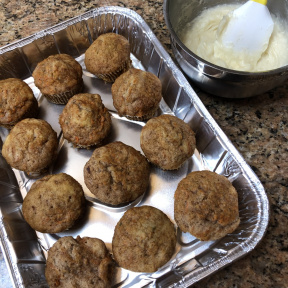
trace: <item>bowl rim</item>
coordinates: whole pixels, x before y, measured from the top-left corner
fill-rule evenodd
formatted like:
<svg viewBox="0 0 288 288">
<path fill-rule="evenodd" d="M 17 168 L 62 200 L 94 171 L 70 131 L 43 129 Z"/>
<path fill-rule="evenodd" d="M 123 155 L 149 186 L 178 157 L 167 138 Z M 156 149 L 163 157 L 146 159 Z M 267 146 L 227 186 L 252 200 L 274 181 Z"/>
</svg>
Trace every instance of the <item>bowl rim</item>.
<svg viewBox="0 0 288 288">
<path fill-rule="evenodd" d="M 164 17 L 168 30 L 170 33 L 170 38 L 172 37 L 182 49 L 186 52 L 189 57 L 191 57 L 195 58 L 197 62 L 202 62 L 206 65 L 211 69 L 213 69 L 218 73 L 227 74 L 225 73 L 235 74 L 233 75 L 254 76 L 258 77 L 261 76 L 268 76 L 280 74 L 287 71 L 288 69 L 288 64 L 284 66 L 272 70 L 257 72 L 251 72 L 241 71 L 225 68 L 212 63 L 202 58 L 193 52 L 181 41 L 173 27 L 170 20 L 169 15 L 169 6 L 171 1 L 177 1 L 175 0 L 164 0 L 163 5 L 163 11 Z"/>
</svg>

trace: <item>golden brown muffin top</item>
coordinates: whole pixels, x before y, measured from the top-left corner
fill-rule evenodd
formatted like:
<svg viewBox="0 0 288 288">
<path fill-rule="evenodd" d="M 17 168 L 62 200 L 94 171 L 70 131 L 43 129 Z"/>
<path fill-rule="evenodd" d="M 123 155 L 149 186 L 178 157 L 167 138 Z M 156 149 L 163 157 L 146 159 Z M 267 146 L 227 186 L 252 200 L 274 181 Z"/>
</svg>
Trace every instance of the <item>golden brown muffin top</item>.
<svg viewBox="0 0 288 288">
<path fill-rule="evenodd" d="M 62 93 L 68 91 L 72 89 L 82 81 L 82 68 L 80 64 L 71 56 L 66 54 L 55 54 L 57 55 L 52 55 L 42 61 L 38 63 L 32 75 L 34 79 L 36 85 L 43 94 L 48 94 L 50 95 Z"/>
<path fill-rule="evenodd" d="M 141 117 L 148 114 L 151 114 L 151 111 L 155 111 L 155 107 L 158 107 L 162 97 L 162 85 L 160 80 L 157 76 L 150 72 L 144 71 L 139 69 L 131 68 L 126 72 L 120 75 L 113 84 L 111 89 L 112 93 L 113 100 L 113 104 L 117 111 L 120 116 L 132 116 Z"/>
<path fill-rule="evenodd" d="M 79 235 L 76 239 L 70 236 L 66 236 L 61 238 L 49 249 L 48 254 L 45 271 L 45 277 L 50 288 L 69 288 L 73 287 L 98 288 L 107 288 L 112 287 L 113 278 L 115 273 L 115 266 L 110 254 L 105 244 L 101 239 L 88 237 L 81 238 Z"/>
<path fill-rule="evenodd" d="M 0 81 L 0 124 L 9 124 L 21 120 L 24 115 L 30 108 L 35 107 L 36 110 L 38 104 L 32 90 L 27 83 L 20 79 L 14 78 L 9 78 Z"/>
<path fill-rule="evenodd" d="M 3 156 L 9 164 L 14 168 L 27 172 L 27 173 L 40 171 L 50 165 L 54 161 L 57 154 L 58 143 L 57 134 L 52 128 L 50 124 L 44 120 L 31 118 L 27 118 L 17 123 L 12 129 L 8 135 L 3 145 L 2 152 Z"/>
<path fill-rule="evenodd" d="M 130 45 L 127 39 L 123 36 L 118 34 L 112 33 L 107 33 L 99 36 L 91 45 L 85 52 L 85 60 L 84 60 L 87 70 L 94 74 L 106 74 L 112 73 L 118 70 L 130 60 Z"/>
<path fill-rule="evenodd" d="M 100 201 L 108 204 L 115 205 L 133 201 L 146 192 L 149 184 L 150 168 L 148 161 L 141 153 L 134 148 L 119 141 L 116 141 L 95 149 L 92 155 L 85 165 L 84 168 L 84 177 L 85 183 L 88 188 L 96 197 Z"/>
<path fill-rule="evenodd" d="M 126 269 L 137 272 L 154 272 L 169 261 L 175 251 L 176 241 L 176 233 L 174 225 L 168 217 L 167 215 L 157 208 L 145 205 L 138 207 L 134 207 L 127 210 L 115 227 L 112 243 L 112 249 L 115 260 L 120 266 Z"/>
<path fill-rule="evenodd" d="M 190 173 L 183 179 L 179 183 L 174 196 L 174 218 L 180 229 L 185 232 L 188 232 L 197 238 L 204 241 L 215 240 L 224 237 L 226 234 L 231 233 L 237 228 L 239 224 L 238 193 L 229 180 L 225 177 L 214 172 L 203 170 L 205 171 L 195 171 Z"/>
<path fill-rule="evenodd" d="M 60 174 L 47 175 L 33 183 L 29 191 L 24 199 L 22 209 L 24 218 L 34 230 L 44 233 L 56 233 L 64 231 L 70 228 L 81 215 L 82 217 L 85 207 L 85 201 L 84 192 L 81 185 L 72 177 L 70 175 L 63 173 L 58 173 Z"/>
<path fill-rule="evenodd" d="M 77 146 L 83 146 L 83 147 L 97 144 L 101 142 L 108 134 L 110 132 L 112 123 L 111 116 L 109 112 L 102 102 L 101 96 L 97 94 L 81 93 L 73 96 L 67 103 L 59 117 L 59 122 L 65 139 Z"/>
<path fill-rule="evenodd" d="M 178 169 L 188 158 L 192 156 L 196 147 L 196 143 L 195 134 L 188 124 L 175 116 L 164 114 L 150 119 L 142 129 L 140 136 L 140 142 L 142 150 L 149 161 L 164 170 L 169 170 Z"/>
</svg>

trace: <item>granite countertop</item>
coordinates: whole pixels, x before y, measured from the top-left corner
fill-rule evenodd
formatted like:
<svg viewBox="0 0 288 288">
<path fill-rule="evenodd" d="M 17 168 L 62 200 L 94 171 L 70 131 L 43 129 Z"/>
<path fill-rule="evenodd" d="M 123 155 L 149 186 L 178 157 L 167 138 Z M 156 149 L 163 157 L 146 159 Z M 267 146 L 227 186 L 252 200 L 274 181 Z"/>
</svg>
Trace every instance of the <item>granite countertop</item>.
<svg viewBox="0 0 288 288">
<path fill-rule="evenodd" d="M 253 287 L 272 288 L 288 287 L 288 183 L 287 179 L 288 173 L 288 83 L 285 84 L 267 93 L 248 99 L 231 100 L 208 95 L 196 88 L 197 93 L 210 113 L 257 175 L 264 186 L 270 202 L 271 216 L 267 234 L 257 247 L 248 255 L 209 277 L 196 284 L 195 287 L 243 287 L 248 288 Z M 46 28 L 100 6 L 116 5 L 129 8 L 139 13 L 148 24 L 167 50 L 171 54 L 170 40 L 163 14 L 163 1 L 151 0 L 146 1 L 136 0 L 110 1 L 106 0 L 84 0 L 80 1 L 72 0 L 2 0 L 0 6 L 0 47 Z M 12 287 L 2 255 L 0 253 L 0 287 Z"/>
</svg>

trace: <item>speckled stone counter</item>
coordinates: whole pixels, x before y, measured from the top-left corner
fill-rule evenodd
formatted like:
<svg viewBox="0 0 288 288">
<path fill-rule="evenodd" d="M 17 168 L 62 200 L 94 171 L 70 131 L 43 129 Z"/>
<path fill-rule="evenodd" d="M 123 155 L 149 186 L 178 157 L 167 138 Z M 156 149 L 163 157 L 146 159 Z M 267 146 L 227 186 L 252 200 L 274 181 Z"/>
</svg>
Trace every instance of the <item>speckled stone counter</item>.
<svg viewBox="0 0 288 288">
<path fill-rule="evenodd" d="M 196 92 L 214 118 L 258 176 L 265 188 L 270 202 L 271 216 L 267 234 L 258 246 L 248 255 L 206 279 L 196 284 L 195 287 L 241 287 L 250 288 L 255 287 L 272 288 L 288 287 L 288 173 L 288 82 L 283 85 L 262 95 L 247 99 L 238 100 L 224 99 L 206 94 L 195 87 Z M 152 29 L 169 53 L 171 54 L 169 34 L 165 25 L 162 1 L 152 0 L 148 1 L 136 0 L 110 1 L 106 0 L 92 1 L 84 0 L 80 1 L 70 0 L 2 0 L 0 4 L 0 47 L 46 28 L 100 6 L 116 5 L 129 8 L 139 13 Z M 2 254 L 0 254 L 0 287 L 12 287 Z"/>
</svg>

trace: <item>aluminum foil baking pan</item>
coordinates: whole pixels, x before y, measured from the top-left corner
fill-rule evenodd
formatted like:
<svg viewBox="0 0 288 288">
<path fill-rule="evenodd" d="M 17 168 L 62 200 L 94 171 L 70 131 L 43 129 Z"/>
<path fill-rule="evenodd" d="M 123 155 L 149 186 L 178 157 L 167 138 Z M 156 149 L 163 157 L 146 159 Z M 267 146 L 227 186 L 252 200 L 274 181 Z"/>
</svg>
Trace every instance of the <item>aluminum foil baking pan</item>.
<svg viewBox="0 0 288 288">
<path fill-rule="evenodd" d="M 241 223 L 236 231 L 217 241 L 201 242 L 187 233 L 177 232 L 178 241 L 174 257 L 156 273 L 133 273 L 119 267 L 115 283 L 116 287 L 187 287 L 238 259 L 254 249 L 265 234 L 269 216 L 268 200 L 262 185 L 256 176 L 208 112 L 183 75 L 143 19 L 136 13 L 128 9 L 110 6 L 96 9 L 0 49 L 0 78 L 17 77 L 26 81 L 33 90 L 41 108 L 39 117 L 49 122 L 58 134 L 59 140 L 59 155 L 49 173 L 68 173 L 81 183 L 84 189 L 88 204 L 88 210 L 82 222 L 68 231 L 56 234 L 44 234 L 36 232 L 24 221 L 21 210 L 23 199 L 34 181 L 22 172 L 10 168 L 1 156 L 0 161 L 0 222 L 1 244 L 15 287 L 47 287 L 44 274 L 47 251 L 56 240 L 64 235 L 97 237 L 103 240 L 110 250 L 115 225 L 127 209 L 134 205 L 150 205 L 160 209 L 173 220 L 173 196 L 179 181 L 191 171 L 208 169 L 228 177 L 238 191 Z M 165 171 L 152 167 L 149 191 L 141 198 L 127 206 L 114 208 L 103 205 L 96 200 L 84 184 L 83 168 L 94 150 L 76 149 L 63 140 L 58 118 L 64 106 L 48 103 L 35 86 L 31 75 L 37 63 L 52 54 L 59 53 L 67 53 L 76 58 L 83 67 L 86 92 L 100 94 L 104 104 L 110 111 L 113 116 L 113 131 L 109 141 L 119 140 L 141 151 L 139 138 L 144 122 L 134 122 L 118 116 L 114 109 L 111 97 L 111 86 L 87 72 L 84 63 L 84 52 L 98 35 L 111 31 L 125 36 L 131 44 L 131 55 L 134 67 L 150 71 L 159 77 L 163 85 L 163 98 L 158 114 L 167 113 L 175 115 L 188 123 L 196 133 L 197 147 L 194 155 L 177 171 Z M 8 132 L 4 127 L 0 129 L 1 142 L 4 142 Z"/>
</svg>

